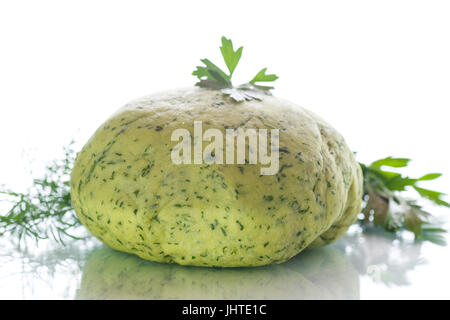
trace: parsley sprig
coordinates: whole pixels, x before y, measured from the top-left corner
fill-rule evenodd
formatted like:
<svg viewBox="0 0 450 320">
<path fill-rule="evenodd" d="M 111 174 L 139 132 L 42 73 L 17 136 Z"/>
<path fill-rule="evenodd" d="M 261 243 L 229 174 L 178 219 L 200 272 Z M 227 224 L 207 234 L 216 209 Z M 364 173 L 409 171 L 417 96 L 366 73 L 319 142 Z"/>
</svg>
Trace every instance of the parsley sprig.
<svg viewBox="0 0 450 320">
<path fill-rule="evenodd" d="M 197 66 L 195 71 L 191 73 L 199 79 L 196 85 L 203 88 L 221 90 L 224 94 L 229 96 L 237 102 L 256 99 L 257 100 L 262 100 L 263 95 L 269 95 L 273 87 L 259 84 L 262 82 L 272 82 L 278 79 L 278 76 L 274 74 L 266 74 L 267 68 L 261 69 L 249 82 L 235 87 L 233 85 L 231 80 L 234 72 L 241 58 L 243 47 L 240 47 L 235 51 L 231 40 L 224 37 L 221 38 L 222 44 L 220 49 L 229 73 L 228 74 L 221 69 L 207 58 L 199 60 L 205 65 L 203 66 Z"/>
<path fill-rule="evenodd" d="M 420 182 L 434 180 L 440 177 L 441 173 L 430 173 L 417 178 L 413 178 L 391 171 L 384 169 L 385 167 L 398 168 L 403 168 L 407 166 L 410 160 L 406 158 L 396 158 L 389 157 L 377 160 L 368 165 L 361 164 L 364 178 L 364 200 L 363 217 L 360 221 L 363 227 L 380 226 L 386 230 L 392 232 L 396 232 L 402 230 L 412 231 L 417 239 L 427 240 L 439 244 L 445 244 L 445 240 L 441 233 L 447 232 L 440 225 L 435 223 L 431 214 L 423 209 L 418 203 L 416 199 L 411 199 L 405 196 L 405 192 L 409 189 L 415 190 L 419 196 L 427 199 L 438 206 L 450 207 L 450 204 L 443 200 L 444 193 L 423 188 L 418 185 Z"/>
</svg>

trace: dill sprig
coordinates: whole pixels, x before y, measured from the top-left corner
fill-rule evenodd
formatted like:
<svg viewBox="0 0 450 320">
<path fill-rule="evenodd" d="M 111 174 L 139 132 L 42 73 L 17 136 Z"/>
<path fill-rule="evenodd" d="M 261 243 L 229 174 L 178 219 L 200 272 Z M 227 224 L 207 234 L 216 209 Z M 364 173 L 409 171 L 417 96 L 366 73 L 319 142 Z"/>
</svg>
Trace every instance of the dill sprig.
<svg viewBox="0 0 450 320">
<path fill-rule="evenodd" d="M 75 158 L 75 154 L 72 141 L 68 146 L 64 147 L 64 156 L 59 160 L 55 160 L 46 166 L 44 173 L 42 177 L 33 179 L 33 183 L 30 188 L 24 192 L 18 192 L 2 187 L 0 189 L 1 201 L 7 201 L 10 205 L 9 210 L 4 214 L 0 214 L 0 237 L 8 237 L 11 241 L 16 242 L 18 246 L 25 244 L 27 239 L 32 239 L 36 241 L 43 239 L 52 239 L 64 245 L 64 239 L 70 238 L 77 239 L 84 238 L 76 235 L 75 229 L 81 225 L 73 209 L 70 194 L 70 175 Z"/>
</svg>

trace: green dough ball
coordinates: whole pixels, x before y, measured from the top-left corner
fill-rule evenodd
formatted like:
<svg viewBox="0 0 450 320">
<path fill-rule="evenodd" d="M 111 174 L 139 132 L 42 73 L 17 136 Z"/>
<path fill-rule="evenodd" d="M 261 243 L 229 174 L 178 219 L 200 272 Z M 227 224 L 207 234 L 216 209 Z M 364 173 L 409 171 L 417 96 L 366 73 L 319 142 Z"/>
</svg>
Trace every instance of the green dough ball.
<svg viewBox="0 0 450 320">
<path fill-rule="evenodd" d="M 339 133 L 318 116 L 290 102 L 271 96 L 265 96 L 263 100 L 237 103 L 224 97 L 220 91 L 193 88 L 155 94 L 129 103 L 114 114 L 98 129 L 77 156 L 71 179 L 71 194 L 74 207 L 80 220 L 92 234 L 114 249 L 131 253 L 152 261 L 177 263 L 183 265 L 235 267 L 242 266 L 257 266 L 286 261 L 304 249 L 324 245 L 337 240 L 355 220 L 361 206 L 362 190 L 362 172 L 352 153 Z M 202 121 L 203 132 L 210 128 L 219 129 L 225 135 L 226 128 L 279 129 L 279 171 L 274 175 L 261 175 L 262 164 L 174 164 L 171 160 L 172 149 L 179 143 L 171 139 L 173 130 L 185 128 L 194 136 L 194 121 Z"/>
</svg>

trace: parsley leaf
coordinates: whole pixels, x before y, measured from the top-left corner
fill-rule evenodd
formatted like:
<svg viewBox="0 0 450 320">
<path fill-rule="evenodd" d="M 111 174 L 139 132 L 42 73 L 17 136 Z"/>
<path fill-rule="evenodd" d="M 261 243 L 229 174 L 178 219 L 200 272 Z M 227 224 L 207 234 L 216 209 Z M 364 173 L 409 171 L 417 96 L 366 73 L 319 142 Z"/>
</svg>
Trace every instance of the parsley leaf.
<svg viewBox="0 0 450 320">
<path fill-rule="evenodd" d="M 441 173 L 430 173 L 418 178 L 411 178 L 396 172 L 384 170 L 383 167 L 387 167 L 402 168 L 407 166 L 410 160 L 405 158 L 397 158 L 387 157 L 373 162 L 369 165 L 360 164 L 363 171 L 364 181 L 364 203 L 363 216 L 360 222 L 363 227 L 380 226 L 386 230 L 392 232 L 396 232 L 400 230 L 407 230 L 413 232 L 417 239 L 426 240 L 439 244 L 445 243 L 445 238 L 438 234 L 446 231 L 440 227 L 436 227 L 433 221 L 431 214 L 423 210 L 421 206 L 417 204 L 415 200 L 408 199 L 401 193 L 411 188 L 419 193 L 419 195 L 440 206 L 450 207 L 450 204 L 442 200 L 443 193 L 418 187 L 417 183 L 421 181 L 428 181 L 436 179 L 440 177 Z"/>
<path fill-rule="evenodd" d="M 243 48 L 242 46 L 235 51 L 234 52 L 233 45 L 231 39 L 226 39 L 223 35 L 222 37 L 222 45 L 220 48 L 223 57 L 230 73 L 229 78 L 231 79 L 233 73 L 240 59 L 242 54 Z"/>
<path fill-rule="evenodd" d="M 192 74 L 200 80 L 195 84 L 200 87 L 209 89 L 222 90 L 222 93 L 229 96 L 237 102 L 241 102 L 251 100 L 262 100 L 264 95 L 269 95 L 273 87 L 258 85 L 257 82 L 273 82 L 279 78 L 274 74 L 266 74 L 267 67 L 259 71 L 254 78 L 247 83 L 237 86 L 232 86 L 231 78 L 242 55 L 243 47 L 240 47 L 235 51 L 231 40 L 223 36 L 221 40 L 222 42 L 220 49 L 230 75 L 228 75 L 208 59 L 202 59 L 201 62 L 206 66 L 197 66 L 197 68 Z"/>
<path fill-rule="evenodd" d="M 422 188 L 419 187 L 414 185 L 414 188 L 421 196 L 426 198 L 438 205 L 444 206 L 446 207 L 450 207 L 450 204 L 441 199 L 441 197 L 446 194 L 440 192 L 426 189 Z"/>
<path fill-rule="evenodd" d="M 205 64 L 206 67 L 201 66 L 197 66 L 197 68 L 192 74 L 198 77 L 199 81 L 196 85 L 206 88 L 216 89 L 227 88 L 232 86 L 230 78 L 218 67 L 209 60 L 207 59 L 202 59 L 201 62 Z"/>
<path fill-rule="evenodd" d="M 403 158 L 399 158 L 385 157 L 387 158 L 380 159 L 376 161 L 372 162 L 371 167 L 374 168 L 378 168 L 382 166 L 397 167 L 406 167 L 411 159 Z"/>
<path fill-rule="evenodd" d="M 255 76 L 249 83 L 254 84 L 257 82 L 269 82 L 277 80 L 278 78 L 279 77 L 274 74 L 272 74 L 266 75 L 265 73 L 267 69 L 268 68 L 264 68 L 258 72 Z M 274 87 L 269 87 L 272 88 Z"/>
<path fill-rule="evenodd" d="M 248 83 L 235 87 L 227 89 L 223 89 L 222 92 L 227 95 L 228 95 L 237 102 L 240 102 L 252 100 L 262 100 L 263 96 L 267 94 L 264 90 L 259 88 L 259 86 L 256 86 L 249 83 Z"/>
</svg>

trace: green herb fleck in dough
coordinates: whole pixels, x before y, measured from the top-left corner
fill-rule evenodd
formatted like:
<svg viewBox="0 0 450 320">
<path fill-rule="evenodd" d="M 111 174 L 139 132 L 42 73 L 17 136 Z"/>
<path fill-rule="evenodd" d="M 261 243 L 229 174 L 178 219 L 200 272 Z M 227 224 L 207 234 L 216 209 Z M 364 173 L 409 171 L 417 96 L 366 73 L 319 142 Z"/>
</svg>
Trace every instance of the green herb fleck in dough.
<svg viewBox="0 0 450 320">
<path fill-rule="evenodd" d="M 224 228 L 222 227 L 220 228 L 222 233 L 223 233 L 224 236 L 227 236 L 227 234 Z"/>
</svg>

